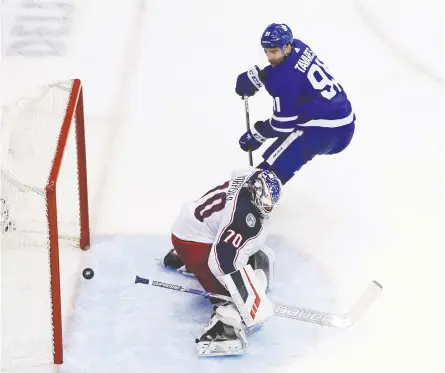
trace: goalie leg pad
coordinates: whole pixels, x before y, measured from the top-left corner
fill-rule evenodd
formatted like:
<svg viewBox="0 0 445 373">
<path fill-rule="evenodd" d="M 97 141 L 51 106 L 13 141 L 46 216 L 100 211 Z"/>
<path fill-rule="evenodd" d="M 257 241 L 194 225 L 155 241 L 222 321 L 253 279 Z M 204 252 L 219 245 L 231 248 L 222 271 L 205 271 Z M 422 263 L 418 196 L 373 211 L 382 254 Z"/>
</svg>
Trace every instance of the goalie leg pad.
<svg viewBox="0 0 445 373">
<path fill-rule="evenodd" d="M 249 262 L 254 270 L 263 270 L 266 276 L 267 280 L 267 285 L 266 290 L 270 290 L 273 286 L 274 282 L 274 273 L 275 253 L 272 249 L 267 246 L 265 246 L 259 250 L 249 258 Z"/>
<path fill-rule="evenodd" d="M 244 354 L 247 348 L 247 338 L 243 329 L 241 318 L 237 309 L 232 303 L 224 303 L 216 308 L 212 317 L 205 329 L 203 334 L 200 339 L 196 341 L 198 345 L 197 350 L 199 356 L 210 356 L 233 355 L 237 355 Z"/>
<path fill-rule="evenodd" d="M 255 269 L 254 272 L 261 286 L 265 289 L 269 288 L 268 287 L 268 282 L 267 277 L 265 273 L 262 269 Z"/>
<path fill-rule="evenodd" d="M 272 304 L 267 297 L 265 293 L 265 287 L 257 277 L 250 265 L 247 265 L 241 269 L 224 276 L 223 280 L 241 316 L 247 327 L 249 327 L 263 323 L 266 319 L 274 313 Z"/>
<path fill-rule="evenodd" d="M 228 303 L 217 308 L 215 312 L 217 317 L 219 318 L 224 325 L 224 334 L 229 337 L 235 337 L 240 340 L 243 346 L 246 347 L 247 345 L 247 338 L 243 328 L 242 320 L 239 312 L 236 307 L 233 303 Z"/>
</svg>

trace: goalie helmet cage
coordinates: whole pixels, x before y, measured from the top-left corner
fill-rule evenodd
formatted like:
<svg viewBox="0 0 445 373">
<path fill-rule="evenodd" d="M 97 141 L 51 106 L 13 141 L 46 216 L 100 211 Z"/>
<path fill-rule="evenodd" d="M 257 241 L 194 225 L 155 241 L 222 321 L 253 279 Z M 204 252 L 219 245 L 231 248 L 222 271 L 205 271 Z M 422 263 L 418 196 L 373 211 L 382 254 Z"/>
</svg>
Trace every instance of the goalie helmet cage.
<svg viewBox="0 0 445 373">
<path fill-rule="evenodd" d="M 2 126 L 3 137 L 7 139 L 3 145 L 1 171 L 1 221 L 0 225 L 2 254 L 2 315 L 3 333 L 2 360 L 18 361 L 32 364 L 47 363 L 61 364 L 63 360 L 61 275 L 60 250 L 63 246 L 69 246 L 71 250 L 88 249 L 90 241 L 84 117 L 82 84 L 79 78 L 44 86 L 33 96 L 22 97 L 11 109 L 7 108 L 3 115 Z M 32 336 L 29 330 L 15 330 L 10 326 L 9 340 L 6 334 L 10 320 L 4 318 L 6 313 L 13 319 L 20 310 L 11 305 L 9 312 L 5 312 L 8 302 L 19 299 L 32 298 L 40 305 L 45 297 L 45 311 L 48 315 L 45 320 L 38 320 L 39 311 L 35 310 L 30 300 L 21 302 L 30 314 L 33 323 L 51 323 L 42 327 L 45 331 L 45 336 Z M 45 357 L 35 353 L 27 362 L 27 348 L 17 347 L 23 340 L 28 345 L 46 345 Z M 11 289 L 17 282 L 28 275 L 28 280 L 19 290 L 29 290 L 24 296 Z M 44 291 L 39 289 L 36 294 L 29 291 L 30 286 L 44 282 Z M 40 280 L 32 274 L 39 265 L 46 268 L 39 270 Z M 40 249 L 40 263 L 34 260 Z M 26 329 L 25 325 L 17 321 L 20 329 Z M 17 268 L 17 257 L 21 262 Z M 4 297 L 9 291 L 10 297 Z"/>
</svg>

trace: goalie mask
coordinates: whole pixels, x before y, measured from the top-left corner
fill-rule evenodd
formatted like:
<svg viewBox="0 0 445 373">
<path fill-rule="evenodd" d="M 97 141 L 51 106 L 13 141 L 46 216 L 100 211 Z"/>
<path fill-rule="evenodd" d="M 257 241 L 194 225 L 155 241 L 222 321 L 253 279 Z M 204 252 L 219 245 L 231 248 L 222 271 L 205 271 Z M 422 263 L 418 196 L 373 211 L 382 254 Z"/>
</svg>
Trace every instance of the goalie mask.
<svg viewBox="0 0 445 373">
<path fill-rule="evenodd" d="M 252 201 L 262 215 L 265 217 L 272 211 L 279 200 L 281 195 L 281 182 L 273 172 L 268 170 L 261 170 L 258 174 L 252 181 L 249 187 L 252 197 Z"/>
</svg>

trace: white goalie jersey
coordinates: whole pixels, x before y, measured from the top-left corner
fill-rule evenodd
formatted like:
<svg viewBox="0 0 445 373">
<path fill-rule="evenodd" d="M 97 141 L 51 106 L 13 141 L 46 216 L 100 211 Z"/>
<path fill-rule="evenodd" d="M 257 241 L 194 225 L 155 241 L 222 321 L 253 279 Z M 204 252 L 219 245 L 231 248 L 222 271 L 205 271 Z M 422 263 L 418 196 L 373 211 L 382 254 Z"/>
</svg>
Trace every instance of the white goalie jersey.
<svg viewBox="0 0 445 373">
<path fill-rule="evenodd" d="M 238 176 L 212 189 L 196 200 L 187 202 L 183 207 L 172 227 L 172 234 L 181 240 L 212 244 L 209 260 L 209 267 L 221 283 L 223 276 L 243 267 L 247 264 L 249 257 L 255 253 L 264 246 L 267 235 L 263 218 L 251 201 L 250 192 L 244 186 L 258 170 L 250 169 Z"/>
</svg>

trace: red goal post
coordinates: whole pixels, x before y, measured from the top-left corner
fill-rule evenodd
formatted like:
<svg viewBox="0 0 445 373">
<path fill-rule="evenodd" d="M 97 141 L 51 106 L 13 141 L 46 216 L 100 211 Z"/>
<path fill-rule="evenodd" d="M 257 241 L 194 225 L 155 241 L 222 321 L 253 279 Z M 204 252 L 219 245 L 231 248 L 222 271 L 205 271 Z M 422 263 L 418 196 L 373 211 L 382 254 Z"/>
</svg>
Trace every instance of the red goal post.
<svg viewBox="0 0 445 373">
<path fill-rule="evenodd" d="M 6 311 L 2 316 L 3 335 L 2 357 L 8 367 L 18 363 L 50 363 L 61 364 L 63 360 L 62 326 L 65 322 L 62 307 L 61 276 L 65 275 L 60 260 L 64 247 L 87 249 L 90 243 L 85 128 L 82 83 L 78 78 L 69 81 L 50 84 L 40 88 L 32 95 L 22 97 L 14 104 L 7 107 L 2 120 L 1 199 L 2 295 L 2 302 Z M 46 325 L 47 329 L 23 325 L 23 320 L 15 322 L 20 307 L 42 316 L 42 324 L 49 318 L 51 325 Z M 43 306 L 46 288 L 49 288 L 49 308 Z M 43 264 L 46 254 L 47 265 Z M 33 306 L 31 299 L 37 300 Z M 50 357 L 49 346 L 53 350 Z M 43 345 L 48 347 L 44 353 Z"/>
</svg>

